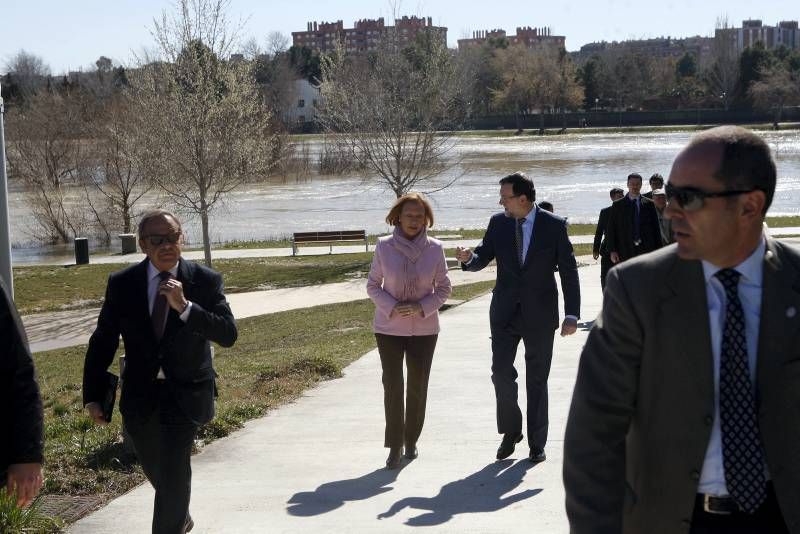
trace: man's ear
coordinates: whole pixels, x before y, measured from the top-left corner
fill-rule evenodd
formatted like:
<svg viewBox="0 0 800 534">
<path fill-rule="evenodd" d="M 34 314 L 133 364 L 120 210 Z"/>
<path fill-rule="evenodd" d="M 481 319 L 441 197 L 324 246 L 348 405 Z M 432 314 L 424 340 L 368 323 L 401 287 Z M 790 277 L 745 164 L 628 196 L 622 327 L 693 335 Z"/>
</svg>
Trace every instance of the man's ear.
<svg viewBox="0 0 800 534">
<path fill-rule="evenodd" d="M 743 194 L 743 199 L 741 205 L 741 211 L 742 215 L 748 218 L 754 217 L 760 219 L 762 216 L 766 202 L 766 194 L 760 190 L 755 190 L 748 193 Z"/>
</svg>

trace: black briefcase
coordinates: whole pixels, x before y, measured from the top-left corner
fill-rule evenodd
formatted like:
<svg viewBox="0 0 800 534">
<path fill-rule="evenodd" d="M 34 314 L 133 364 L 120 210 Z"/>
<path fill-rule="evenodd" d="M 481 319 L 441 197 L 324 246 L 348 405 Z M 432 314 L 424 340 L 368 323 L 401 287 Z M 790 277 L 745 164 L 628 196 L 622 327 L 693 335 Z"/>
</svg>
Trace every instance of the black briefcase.
<svg viewBox="0 0 800 534">
<path fill-rule="evenodd" d="M 118 377 L 112 373 L 106 371 L 106 377 L 105 392 L 101 407 L 102 407 L 103 416 L 106 422 L 110 422 L 111 421 L 116 398 L 116 394 L 119 381 Z"/>
</svg>

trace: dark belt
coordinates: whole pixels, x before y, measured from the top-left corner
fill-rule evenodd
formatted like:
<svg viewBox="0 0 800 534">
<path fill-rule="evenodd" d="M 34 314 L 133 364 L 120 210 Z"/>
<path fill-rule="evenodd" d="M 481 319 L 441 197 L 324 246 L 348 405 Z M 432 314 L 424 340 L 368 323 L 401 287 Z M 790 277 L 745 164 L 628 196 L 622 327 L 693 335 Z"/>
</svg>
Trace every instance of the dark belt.
<svg viewBox="0 0 800 534">
<path fill-rule="evenodd" d="M 716 496 L 708 494 L 698 493 L 696 498 L 695 507 L 701 509 L 705 512 L 712 514 L 723 515 L 731 515 L 739 510 L 735 501 L 732 497 L 726 496 Z"/>
</svg>

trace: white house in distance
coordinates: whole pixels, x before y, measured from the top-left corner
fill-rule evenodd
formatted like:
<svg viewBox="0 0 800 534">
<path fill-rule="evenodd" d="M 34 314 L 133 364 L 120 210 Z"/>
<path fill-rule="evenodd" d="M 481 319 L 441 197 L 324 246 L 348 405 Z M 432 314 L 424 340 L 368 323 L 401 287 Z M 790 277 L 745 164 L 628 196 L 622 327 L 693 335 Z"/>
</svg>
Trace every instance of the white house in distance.
<svg viewBox="0 0 800 534">
<path fill-rule="evenodd" d="M 320 87 L 319 83 L 313 83 L 304 78 L 294 80 L 294 97 L 291 101 L 291 103 L 284 112 L 283 117 L 286 125 L 291 129 L 304 129 L 315 122 L 317 114 L 317 107 L 321 100 Z"/>
</svg>

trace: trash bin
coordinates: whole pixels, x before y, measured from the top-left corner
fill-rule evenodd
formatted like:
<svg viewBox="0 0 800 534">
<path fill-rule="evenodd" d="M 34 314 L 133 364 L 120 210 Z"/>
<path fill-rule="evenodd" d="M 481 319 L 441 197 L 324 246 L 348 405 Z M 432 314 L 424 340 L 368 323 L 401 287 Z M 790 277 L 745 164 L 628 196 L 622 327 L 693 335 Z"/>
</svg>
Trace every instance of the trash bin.
<svg viewBox="0 0 800 534">
<path fill-rule="evenodd" d="M 122 254 L 130 254 L 136 252 L 136 234 L 119 234 L 118 236 L 121 241 L 121 250 Z"/>
<path fill-rule="evenodd" d="M 75 252 L 75 260 L 77 265 L 89 264 L 89 247 L 87 238 L 77 238 L 77 236 L 74 240 Z"/>
</svg>

